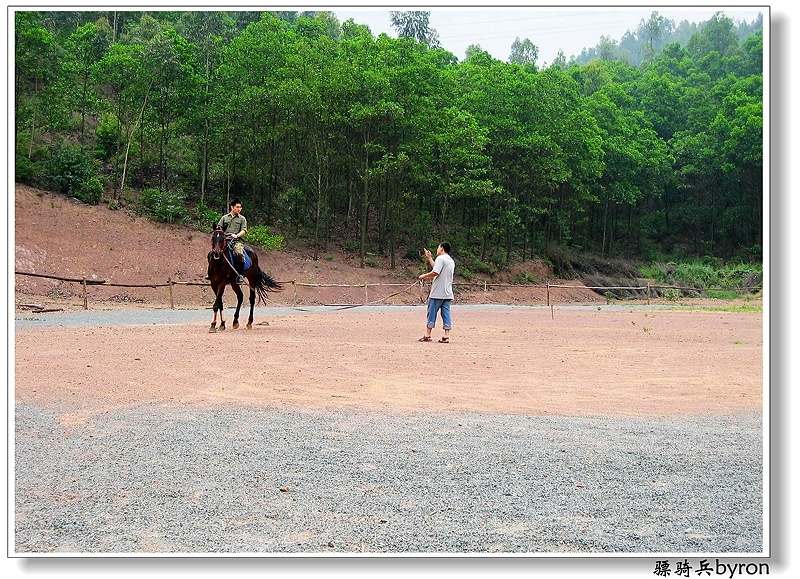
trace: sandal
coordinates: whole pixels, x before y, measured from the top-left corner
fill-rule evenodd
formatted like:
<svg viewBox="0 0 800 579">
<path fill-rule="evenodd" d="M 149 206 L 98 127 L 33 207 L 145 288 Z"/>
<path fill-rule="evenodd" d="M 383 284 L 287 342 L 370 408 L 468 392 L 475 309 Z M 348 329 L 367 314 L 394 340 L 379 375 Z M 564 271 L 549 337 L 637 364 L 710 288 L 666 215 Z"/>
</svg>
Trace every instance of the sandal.
<svg viewBox="0 0 800 579">
<path fill-rule="evenodd" d="M 420 338 L 417 340 L 420 342 L 428 342 L 432 341 L 431 337 L 427 336 L 424 336 Z"/>
<path fill-rule="evenodd" d="M 438 340 L 439 343 L 449 343 L 449 337 L 443 337 Z"/>
</svg>

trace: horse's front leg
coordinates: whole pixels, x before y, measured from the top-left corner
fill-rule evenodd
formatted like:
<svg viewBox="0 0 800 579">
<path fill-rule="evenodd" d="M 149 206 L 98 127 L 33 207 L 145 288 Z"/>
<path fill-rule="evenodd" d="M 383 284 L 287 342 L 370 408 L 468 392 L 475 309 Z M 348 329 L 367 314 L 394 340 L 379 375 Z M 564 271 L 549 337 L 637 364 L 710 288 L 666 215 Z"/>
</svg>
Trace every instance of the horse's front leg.
<svg viewBox="0 0 800 579">
<path fill-rule="evenodd" d="M 237 284 L 233 284 L 233 288 L 237 297 L 237 304 L 234 317 L 233 325 L 233 329 L 237 329 L 239 326 L 239 320 L 240 310 L 243 299 L 243 292 Z"/>
<path fill-rule="evenodd" d="M 217 331 L 216 325 L 217 321 L 217 316 L 218 310 L 220 313 L 220 319 L 222 319 L 222 314 L 221 310 L 222 306 L 221 297 L 224 286 L 220 288 L 214 288 L 215 298 L 212 308 L 213 310 L 213 319 L 210 327 L 209 332 L 214 333 Z M 224 329 L 224 323 L 223 321 L 222 329 Z"/>
<path fill-rule="evenodd" d="M 248 329 L 252 329 L 254 310 L 254 306 L 256 298 L 256 293 L 252 286 L 250 287 L 249 298 L 250 308 L 248 321 L 246 327 Z"/>
<path fill-rule="evenodd" d="M 219 327 L 220 331 L 224 331 L 226 328 L 225 321 L 223 318 L 224 305 L 223 304 L 223 297 L 225 286 L 224 284 L 220 290 L 218 299 L 218 303 L 220 319 L 220 325 Z"/>
</svg>

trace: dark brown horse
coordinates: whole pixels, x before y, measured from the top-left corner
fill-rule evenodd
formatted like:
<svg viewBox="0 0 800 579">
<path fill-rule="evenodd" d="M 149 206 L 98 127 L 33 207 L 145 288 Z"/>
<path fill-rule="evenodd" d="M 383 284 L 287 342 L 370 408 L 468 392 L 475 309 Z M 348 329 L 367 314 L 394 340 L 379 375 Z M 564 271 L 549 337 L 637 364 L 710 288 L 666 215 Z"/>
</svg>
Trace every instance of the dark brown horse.
<svg viewBox="0 0 800 579">
<path fill-rule="evenodd" d="M 209 332 L 216 332 L 217 312 L 220 316 L 220 330 L 225 330 L 225 322 L 222 316 L 223 308 L 222 298 L 226 285 L 230 284 L 237 297 L 237 304 L 234 316 L 233 329 L 238 328 L 240 309 L 243 299 L 243 293 L 236 281 L 237 276 L 227 250 L 228 239 L 220 227 L 216 227 L 211 237 L 212 249 L 208 254 L 208 275 L 215 298 L 213 307 L 214 315 Z M 257 292 L 260 301 L 266 305 L 267 292 L 281 290 L 281 285 L 260 269 L 257 256 L 250 248 L 245 248 L 252 262 L 250 266 L 243 274 L 247 280 L 250 290 L 249 294 L 250 308 L 247 329 L 252 329 L 253 317 L 253 311 Z M 240 268 L 242 264 L 235 264 Z"/>
</svg>

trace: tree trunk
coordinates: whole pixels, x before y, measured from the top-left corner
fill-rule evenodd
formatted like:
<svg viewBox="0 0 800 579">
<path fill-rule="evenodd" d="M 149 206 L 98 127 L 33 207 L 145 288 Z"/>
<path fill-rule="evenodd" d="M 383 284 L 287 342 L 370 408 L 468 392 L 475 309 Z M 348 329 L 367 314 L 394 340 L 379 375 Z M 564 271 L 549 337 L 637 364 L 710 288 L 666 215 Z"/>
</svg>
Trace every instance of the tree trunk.
<svg viewBox="0 0 800 579">
<path fill-rule="evenodd" d="M 32 151 L 34 142 L 35 130 L 36 127 L 35 122 L 36 114 L 38 107 L 38 77 L 35 77 L 34 82 L 34 104 L 31 117 L 31 132 L 29 141 L 28 154 L 29 161 L 32 157 Z"/>
<path fill-rule="evenodd" d="M 364 188 L 362 202 L 361 236 L 360 251 L 360 267 L 365 268 L 366 243 L 367 237 L 367 226 L 369 202 L 368 196 L 369 170 L 369 151 L 367 147 L 369 140 L 368 128 L 364 135 L 365 159 Z"/>
<path fill-rule="evenodd" d="M 200 203 L 204 205 L 204 199 L 208 173 L 208 134 L 209 130 L 208 113 L 208 97 L 210 78 L 209 79 L 210 63 L 210 58 L 208 52 L 206 55 L 206 81 L 205 94 L 204 127 L 201 174 L 201 190 Z"/>
<path fill-rule="evenodd" d="M 315 143 L 315 149 L 317 160 L 317 197 L 315 221 L 314 240 L 314 260 L 318 260 L 319 256 L 319 236 L 322 199 L 322 161 L 318 143 Z"/>
<path fill-rule="evenodd" d="M 82 90 L 81 107 L 81 125 L 79 142 L 82 146 L 84 144 L 85 124 L 86 101 L 86 97 L 88 80 L 88 69 L 84 69 L 84 73 Z"/>
<path fill-rule="evenodd" d="M 606 235 L 607 231 L 608 211 L 609 200 L 606 199 L 604 210 L 603 222 L 602 237 L 602 255 L 605 256 L 606 254 Z"/>
<path fill-rule="evenodd" d="M 126 175 L 128 158 L 132 139 L 136 129 L 136 125 L 141 122 L 149 95 L 150 89 L 152 85 L 152 80 L 150 85 L 149 85 L 145 95 L 140 113 L 131 130 L 127 136 L 127 142 L 123 166 L 122 176 L 117 200 L 121 199 L 123 195 Z"/>
</svg>

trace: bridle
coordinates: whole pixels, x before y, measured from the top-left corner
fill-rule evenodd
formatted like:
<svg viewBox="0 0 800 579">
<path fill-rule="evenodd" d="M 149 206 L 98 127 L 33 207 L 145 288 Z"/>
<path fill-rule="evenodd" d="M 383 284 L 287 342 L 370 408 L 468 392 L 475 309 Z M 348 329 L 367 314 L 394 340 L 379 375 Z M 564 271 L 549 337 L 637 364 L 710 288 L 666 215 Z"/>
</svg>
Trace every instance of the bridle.
<svg viewBox="0 0 800 579">
<path fill-rule="evenodd" d="M 212 234 L 212 249 L 211 253 L 213 259 L 217 260 L 224 255 L 227 245 L 227 238 L 221 228 L 217 227 Z M 221 247 L 218 251 L 216 248 L 217 240 L 221 236 Z"/>
</svg>

